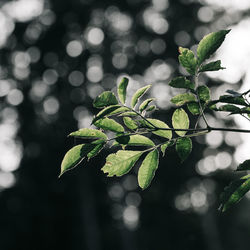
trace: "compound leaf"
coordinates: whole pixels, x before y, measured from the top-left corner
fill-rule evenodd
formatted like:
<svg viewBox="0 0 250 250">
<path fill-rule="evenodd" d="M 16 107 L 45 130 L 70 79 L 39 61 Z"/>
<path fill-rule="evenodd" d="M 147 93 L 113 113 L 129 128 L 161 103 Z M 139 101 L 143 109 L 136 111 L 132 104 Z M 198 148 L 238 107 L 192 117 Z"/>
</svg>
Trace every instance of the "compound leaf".
<svg viewBox="0 0 250 250">
<path fill-rule="evenodd" d="M 188 156 L 191 153 L 192 149 L 192 142 L 190 138 L 184 137 L 182 138 L 177 139 L 176 145 L 176 149 L 177 153 L 181 160 L 182 163 Z"/>
<path fill-rule="evenodd" d="M 122 104 L 124 104 L 126 100 L 126 94 L 128 83 L 129 82 L 128 78 L 124 77 L 119 84 L 117 90 L 118 96 Z"/>
<path fill-rule="evenodd" d="M 194 75 L 195 75 L 197 65 L 197 61 L 195 57 L 193 52 L 190 50 L 186 48 L 179 47 L 179 52 L 180 54 L 178 58 L 181 65 L 186 69 L 189 74 Z"/>
<path fill-rule="evenodd" d="M 115 132 L 124 132 L 124 128 L 117 122 L 112 119 L 107 118 L 103 118 L 98 120 L 93 124 L 96 126 L 105 130 L 109 130 Z"/>
<path fill-rule="evenodd" d="M 212 71 L 217 71 L 222 69 L 226 69 L 223 67 L 221 67 L 221 60 L 216 60 L 218 61 L 214 61 L 207 64 L 206 65 L 202 65 L 199 71 L 199 72 Z"/>
<path fill-rule="evenodd" d="M 134 108 L 138 101 L 140 97 L 146 93 L 146 91 L 153 85 L 148 85 L 146 86 L 141 88 L 137 90 L 133 96 L 132 97 L 131 103 L 131 107 Z"/>
<path fill-rule="evenodd" d="M 138 173 L 138 181 L 139 185 L 142 189 L 146 189 L 150 184 L 153 178 L 154 178 L 155 172 L 157 170 L 159 162 L 159 153 L 157 149 L 155 149 L 147 154 L 140 167 Z"/>
<path fill-rule="evenodd" d="M 118 102 L 114 94 L 110 91 L 106 91 L 104 92 L 97 97 L 96 98 L 93 103 L 93 106 L 97 108 L 102 108 L 107 106 L 114 105 L 118 104 Z"/>
<path fill-rule="evenodd" d="M 172 120 L 172 124 L 175 129 L 188 129 L 189 127 L 189 118 L 187 114 L 184 110 L 185 109 L 179 108 L 181 109 L 176 109 L 174 113 L 173 112 Z M 180 136 L 184 136 L 187 132 L 188 131 L 174 131 Z"/>
<path fill-rule="evenodd" d="M 116 154 L 111 154 L 106 158 L 106 162 L 104 166 L 103 166 L 101 170 L 105 173 L 107 173 L 109 177 L 115 176 L 121 176 L 129 172 L 136 162 L 140 157 L 143 153 L 143 151 L 134 151 L 124 150 L 120 150 L 115 153 Z"/>
<path fill-rule="evenodd" d="M 181 106 L 187 103 L 196 101 L 196 99 L 194 95 L 190 93 L 182 93 L 184 94 L 179 94 L 175 96 L 171 99 L 171 102 L 175 104 L 177 106 Z"/>
<path fill-rule="evenodd" d="M 184 77 L 177 77 L 173 79 L 169 82 L 169 84 L 170 86 L 176 88 L 182 88 L 189 89 L 193 90 L 195 88 L 195 84 L 189 80 L 188 80 Z"/>
</svg>

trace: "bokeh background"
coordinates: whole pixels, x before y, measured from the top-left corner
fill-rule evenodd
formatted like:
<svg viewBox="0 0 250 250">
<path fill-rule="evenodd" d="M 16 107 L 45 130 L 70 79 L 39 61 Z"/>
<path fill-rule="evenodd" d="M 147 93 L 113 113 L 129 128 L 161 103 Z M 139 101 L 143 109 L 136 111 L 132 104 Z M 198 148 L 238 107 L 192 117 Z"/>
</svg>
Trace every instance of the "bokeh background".
<svg viewBox="0 0 250 250">
<path fill-rule="evenodd" d="M 178 46 L 195 49 L 199 40 L 207 33 L 219 30 L 233 28 L 216 55 L 227 69 L 217 73 L 213 72 L 200 77 L 201 82 L 210 86 L 214 99 L 227 90 L 246 91 L 249 87 L 250 69 L 250 0 L 124 0 L 120 1 L 106 0 L 24 0 L 10 1 L 0 0 L 0 201 L 0 250 L 53 250 L 57 249 L 78 250 L 164 250 L 168 249 L 241 250 L 250 249 L 250 194 L 240 204 L 223 215 L 218 212 L 219 194 L 228 183 L 239 176 L 232 172 L 236 165 L 249 157 L 250 138 L 245 134 L 214 132 L 194 140 L 193 152 L 185 163 L 181 165 L 174 150 L 170 149 L 162 160 L 150 188 L 142 192 L 138 187 L 135 169 L 122 178 L 107 178 L 100 170 L 108 153 L 108 149 L 89 162 L 84 162 L 77 168 L 58 179 L 61 161 L 65 153 L 75 142 L 66 136 L 71 132 L 90 125 L 93 114 L 97 112 L 92 106 L 93 99 L 104 90 L 115 90 L 117 83 L 122 76 L 129 76 L 129 97 L 138 88 L 150 83 L 154 85 L 148 95 L 157 98 L 158 111 L 154 113 L 154 117 L 169 122 L 173 107 L 169 99 L 180 90 L 170 88 L 167 84 L 172 77 L 187 73 L 177 64 Z M 232 118 L 224 114 L 211 114 L 207 118 L 213 126 L 249 127 L 248 121 L 241 117 Z"/>
</svg>

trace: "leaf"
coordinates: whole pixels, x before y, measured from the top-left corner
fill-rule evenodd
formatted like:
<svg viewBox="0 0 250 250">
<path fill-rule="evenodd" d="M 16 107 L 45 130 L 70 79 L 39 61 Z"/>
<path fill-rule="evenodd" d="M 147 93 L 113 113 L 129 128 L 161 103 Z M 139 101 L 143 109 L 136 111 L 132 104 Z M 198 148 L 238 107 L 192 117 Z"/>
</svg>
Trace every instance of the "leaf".
<svg viewBox="0 0 250 250">
<path fill-rule="evenodd" d="M 109 177 L 115 176 L 121 176 L 129 172 L 136 162 L 140 157 L 143 153 L 143 151 L 134 151 L 124 150 L 120 150 L 115 153 L 116 154 L 111 154 L 106 158 L 106 162 L 104 166 L 103 166 L 101 170 L 105 173 L 107 173 Z"/>
<path fill-rule="evenodd" d="M 100 119 L 94 123 L 94 125 L 105 130 L 109 130 L 115 132 L 124 132 L 124 128 L 118 123 L 112 119 L 107 118 L 104 118 Z"/>
<path fill-rule="evenodd" d="M 200 113 L 200 108 L 198 103 L 196 102 L 191 102 L 187 104 L 187 107 L 190 112 L 194 115 L 199 115 Z"/>
<path fill-rule="evenodd" d="M 152 129 L 156 128 L 154 127 L 161 128 L 169 128 L 169 126 L 165 123 L 159 120 L 155 119 L 147 118 L 147 121 L 149 121 L 149 122 L 143 121 L 145 120 L 141 121 L 143 125 Z M 170 130 L 159 130 L 161 129 L 154 131 L 152 131 L 153 134 L 169 139 L 173 138 L 172 137 L 172 131 Z M 154 126 L 150 125 L 153 124 Z"/>
<path fill-rule="evenodd" d="M 119 138 L 116 139 L 116 142 L 113 143 L 113 146 L 117 146 L 121 144 L 127 144 L 125 145 L 132 146 L 155 146 L 154 142 L 150 139 L 144 136 L 140 135 L 130 135 L 129 137 L 128 135 L 128 140 L 124 143 L 124 141 L 119 140 Z"/>
<path fill-rule="evenodd" d="M 221 97 L 220 95 L 219 101 L 223 103 L 229 103 L 239 105 L 248 106 L 248 105 L 245 101 L 243 97 L 234 97 L 230 95 L 222 95 Z"/>
<path fill-rule="evenodd" d="M 156 110 L 156 106 L 154 105 L 149 106 L 146 110 L 148 112 L 150 112 Z"/>
<path fill-rule="evenodd" d="M 77 131 L 75 131 L 69 134 L 69 136 L 79 137 L 80 138 L 89 139 L 102 138 L 106 140 L 107 138 L 107 137 L 104 133 L 99 130 L 87 128 L 83 128 Z"/>
<path fill-rule="evenodd" d="M 102 108 L 107 106 L 114 105 L 118 104 L 118 102 L 114 94 L 110 91 L 106 91 L 104 92 L 97 97 L 96 98 L 93 103 L 93 106 L 97 108 Z"/>
<path fill-rule="evenodd" d="M 147 154 L 140 167 L 138 173 L 138 181 L 139 185 L 142 189 L 146 189 L 150 184 L 153 178 L 154 178 L 155 172 L 157 170 L 159 162 L 159 154 L 157 149 L 155 149 Z"/>
<path fill-rule="evenodd" d="M 103 149 L 105 144 L 106 144 L 106 141 L 101 141 L 100 139 L 98 143 L 96 142 L 94 142 L 92 143 L 97 145 L 87 154 L 88 160 L 92 158 L 98 154 Z"/>
<path fill-rule="evenodd" d="M 238 107 L 231 104 L 225 104 L 227 105 L 223 105 L 218 108 L 219 111 L 233 112 L 233 113 L 237 112 L 235 113 L 240 112 L 241 112 L 241 109 Z"/>
<path fill-rule="evenodd" d="M 172 104 L 173 103 L 177 106 L 181 106 L 187 103 L 196 101 L 196 99 L 194 95 L 190 93 L 185 93 L 183 94 L 179 94 L 175 96 L 171 99 Z"/>
<path fill-rule="evenodd" d="M 197 92 L 199 97 L 201 101 L 208 102 L 210 99 L 210 91 L 208 87 L 203 85 L 201 87 L 200 85 L 197 89 Z"/>
<path fill-rule="evenodd" d="M 187 114 L 184 110 L 185 109 L 179 108 L 181 109 L 176 109 L 174 113 L 173 112 L 172 120 L 172 124 L 175 129 L 188 129 L 189 127 L 189 118 Z M 187 132 L 188 131 L 176 131 L 174 132 L 180 136 L 184 136 Z"/>
<path fill-rule="evenodd" d="M 233 205 L 239 202 L 243 197 L 250 189 L 250 175 L 247 175 L 235 181 L 231 182 L 229 186 L 225 188 L 225 189 L 221 196 L 221 203 L 222 203 L 219 209 L 223 212 L 224 212 L 230 208 Z"/>
<path fill-rule="evenodd" d="M 133 109 L 136 105 L 140 97 L 146 93 L 146 91 L 153 85 L 148 85 L 146 86 L 141 88 L 137 90 L 133 96 L 132 95 L 131 106 Z"/>
<path fill-rule="evenodd" d="M 180 63 L 187 71 L 189 73 L 192 75 L 195 75 L 197 65 L 197 61 L 195 57 L 193 52 L 190 50 L 186 48 L 179 47 L 179 52 L 180 54 L 178 58 Z"/>
<path fill-rule="evenodd" d="M 246 160 L 238 166 L 236 170 L 237 171 L 245 171 L 250 170 L 250 160 Z"/>
<path fill-rule="evenodd" d="M 119 115 L 120 116 L 137 116 L 137 114 L 133 111 L 128 111 L 126 112 L 125 112 Z"/>
<path fill-rule="evenodd" d="M 108 115 L 114 111 L 120 108 L 122 106 L 118 105 L 114 105 L 107 107 L 103 109 L 96 115 L 92 121 L 91 125 L 92 124 L 93 124 L 98 120 Z"/>
<path fill-rule="evenodd" d="M 71 169 L 75 167 L 85 158 L 88 153 L 96 147 L 96 145 L 94 144 L 81 144 L 76 146 L 75 146 L 68 151 L 65 155 L 61 164 L 61 172 L 59 176 L 60 178 L 62 175 L 62 174 Z"/>
<path fill-rule="evenodd" d="M 175 142 L 172 140 L 173 141 L 168 141 L 162 145 L 161 146 L 161 151 L 163 155 L 163 158 L 165 156 L 165 152 L 167 148 L 168 147 L 173 146 Z"/>
<path fill-rule="evenodd" d="M 142 103 L 139 107 L 139 111 L 142 112 L 144 111 L 153 100 L 155 100 L 155 98 L 149 98 L 151 99 L 147 99 L 144 101 Z"/>
<path fill-rule="evenodd" d="M 192 82 L 188 80 L 184 77 L 177 77 L 173 79 L 169 82 L 169 84 L 170 86 L 176 88 L 182 88 L 189 89 L 193 90 L 195 88 L 195 84 Z"/>
<path fill-rule="evenodd" d="M 220 31 L 211 33 L 207 35 L 199 42 L 197 50 L 198 61 L 198 65 L 200 65 L 205 60 L 209 58 L 221 45 L 224 40 L 226 35 L 231 31 L 229 30 L 222 30 Z"/>
<path fill-rule="evenodd" d="M 128 78 L 124 77 L 119 84 L 117 90 L 118 96 L 122 104 L 124 104 L 126 100 L 126 94 L 128 83 L 129 82 Z"/>
<path fill-rule="evenodd" d="M 188 156 L 191 153 L 192 149 L 192 142 L 190 138 L 184 137 L 182 138 L 177 139 L 176 145 L 176 149 L 177 153 L 181 160 L 182 163 Z"/>
<path fill-rule="evenodd" d="M 128 117 L 123 117 L 123 121 L 127 128 L 128 128 L 132 130 L 134 130 L 138 128 L 138 125 L 137 124 L 132 118 Z"/>
<path fill-rule="evenodd" d="M 209 63 L 205 65 L 202 65 L 199 71 L 200 72 L 213 71 L 217 71 L 222 69 L 226 69 L 223 67 L 221 67 L 221 60 L 216 60 L 218 61 L 214 61 Z"/>
<path fill-rule="evenodd" d="M 127 108 L 129 107 L 121 107 L 111 112 L 107 115 L 106 114 L 107 117 L 112 116 L 117 114 L 121 114 L 126 112 L 131 109 Z"/>
</svg>

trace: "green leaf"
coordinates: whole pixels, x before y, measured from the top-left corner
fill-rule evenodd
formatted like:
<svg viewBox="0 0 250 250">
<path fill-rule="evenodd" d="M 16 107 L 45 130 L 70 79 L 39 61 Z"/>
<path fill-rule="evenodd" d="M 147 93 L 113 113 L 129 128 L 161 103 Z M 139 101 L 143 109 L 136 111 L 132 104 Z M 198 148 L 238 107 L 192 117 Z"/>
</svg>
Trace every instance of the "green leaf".
<svg viewBox="0 0 250 250">
<path fill-rule="evenodd" d="M 160 120 L 147 118 L 147 121 L 149 121 L 149 122 L 143 121 L 145 120 L 141 121 L 142 125 L 143 125 L 152 129 L 156 128 L 154 127 L 161 128 L 169 128 L 169 126 L 165 123 L 161 121 Z M 162 130 L 158 129 L 160 130 L 152 131 L 152 133 L 161 137 L 168 138 L 166 139 L 171 139 L 172 137 L 172 131 L 170 130 Z M 150 125 L 153 124 L 154 126 Z"/>
<path fill-rule="evenodd" d="M 222 69 L 226 69 L 223 67 L 221 67 L 221 60 L 216 60 L 218 61 L 214 61 L 207 64 L 206 65 L 202 65 L 199 71 L 199 72 L 212 71 L 217 71 Z"/>
<path fill-rule="evenodd" d="M 222 30 L 220 31 L 211 33 L 207 35 L 199 42 L 197 50 L 198 61 L 198 65 L 200 65 L 204 61 L 210 57 L 221 45 L 224 40 L 226 35 L 231 31 L 229 30 Z"/>
<path fill-rule="evenodd" d="M 189 129 L 189 118 L 187 114 L 184 110 L 185 109 L 179 108 L 181 109 L 176 109 L 174 113 L 173 112 L 172 120 L 172 124 L 175 129 Z M 187 132 L 188 131 L 176 131 L 174 132 L 180 136 L 184 136 Z"/>
<path fill-rule="evenodd" d="M 198 103 L 196 102 L 191 102 L 187 104 L 187 107 L 190 112 L 194 115 L 199 115 L 200 113 L 200 108 Z"/>
<path fill-rule="evenodd" d="M 195 84 L 192 82 L 188 80 L 184 77 L 177 77 L 173 79 L 169 82 L 169 84 L 170 86 L 176 88 L 182 88 L 189 89 L 193 90 L 195 88 Z"/>
<path fill-rule="evenodd" d="M 201 87 L 200 85 L 197 89 L 197 92 L 199 97 L 201 101 L 208 102 L 210 99 L 210 91 L 208 87 L 203 85 Z"/>
<path fill-rule="evenodd" d="M 148 85 L 146 86 L 141 88 L 137 90 L 133 96 L 132 95 L 131 106 L 133 109 L 136 105 L 140 97 L 146 93 L 146 91 L 153 85 Z"/>
<path fill-rule="evenodd" d="M 154 105 L 149 106 L 146 110 L 148 112 L 150 112 L 156 110 L 156 106 Z"/>
<path fill-rule="evenodd" d="M 225 104 L 227 105 L 223 105 L 218 108 L 219 111 L 233 112 L 234 113 L 241 112 L 241 109 L 238 107 L 231 104 Z"/>
<path fill-rule="evenodd" d="M 124 142 L 123 140 L 120 140 L 120 138 L 117 138 L 115 142 L 114 141 L 113 146 L 117 146 L 121 144 L 129 146 L 155 146 L 154 142 L 150 139 L 144 136 L 140 135 L 129 135 L 127 136 L 128 140 Z"/>
<path fill-rule="evenodd" d="M 97 108 L 102 108 L 107 106 L 114 105 L 118 104 L 118 102 L 114 94 L 110 91 L 106 91 L 104 92 L 97 97 L 96 98 L 93 103 L 93 106 Z"/>
<path fill-rule="evenodd" d="M 88 160 L 92 158 L 98 154 L 99 154 L 102 149 L 103 149 L 105 144 L 106 144 L 106 141 L 100 140 L 97 141 L 99 142 L 96 141 L 92 143 L 92 145 L 96 144 L 96 146 L 87 154 Z"/>
<path fill-rule="evenodd" d="M 221 97 L 220 95 L 219 101 L 223 103 L 229 103 L 239 105 L 248 106 L 248 105 L 245 101 L 243 97 L 239 96 L 241 97 L 235 97 L 228 95 L 222 95 Z"/>
<path fill-rule="evenodd" d="M 192 142 L 190 138 L 184 137 L 182 138 L 177 139 L 176 145 L 176 149 L 177 153 L 181 160 L 182 163 L 188 156 L 191 153 L 192 149 Z"/>
<path fill-rule="evenodd" d="M 238 166 L 236 170 L 237 171 L 246 171 L 250 170 L 250 160 L 246 160 Z"/>
<path fill-rule="evenodd" d="M 99 130 L 87 128 L 82 128 L 84 129 L 81 129 L 77 131 L 75 131 L 69 134 L 69 136 L 79 137 L 80 138 L 89 139 L 102 138 L 106 140 L 107 138 L 106 134 L 105 134 Z"/>
<path fill-rule="evenodd" d="M 126 94 L 128 83 L 129 82 L 128 78 L 124 77 L 119 84 L 117 90 L 118 96 L 122 104 L 124 104 L 126 100 Z"/>
<path fill-rule="evenodd" d="M 174 145 L 175 143 L 173 140 L 172 141 L 168 141 L 165 143 L 161 145 L 161 151 L 163 155 L 163 158 L 165 156 L 165 152 L 167 148 Z"/>
<path fill-rule="evenodd" d="M 131 110 L 127 107 L 121 107 L 111 112 L 107 115 L 106 114 L 107 117 L 115 115 L 120 114 L 120 115 L 128 111 L 129 110 Z"/>
<path fill-rule="evenodd" d="M 197 65 L 197 61 L 195 57 L 193 52 L 190 50 L 186 48 L 179 47 L 179 52 L 180 54 L 178 58 L 180 63 L 187 71 L 189 73 L 192 75 L 195 75 Z"/>
<path fill-rule="evenodd" d="M 137 116 L 137 114 L 133 111 L 128 111 L 126 112 L 125 112 L 119 115 L 120 116 Z"/>
<path fill-rule="evenodd" d="M 219 209 L 223 212 L 224 212 L 230 208 L 233 205 L 239 202 L 243 197 L 250 189 L 250 175 L 249 175 L 242 177 L 242 178 L 235 181 L 231 182 L 229 186 L 225 188 L 225 189 L 221 196 L 221 203 L 222 203 Z"/>
<path fill-rule="evenodd" d="M 109 114 L 120 108 L 122 106 L 118 105 L 113 105 L 108 107 L 107 107 L 103 109 L 96 115 L 92 121 L 91 125 L 92 124 L 93 124 L 98 120 L 106 116 L 111 115 Z"/>
<path fill-rule="evenodd" d="M 120 150 L 115 153 L 116 154 L 111 154 L 106 158 L 106 162 L 104 166 L 103 166 L 101 170 L 105 173 L 107 173 L 109 177 L 115 176 L 121 176 L 129 172 L 134 165 L 143 153 L 143 151 L 134 151 L 124 150 Z"/>
<path fill-rule="evenodd" d="M 181 106 L 187 103 L 196 101 L 196 99 L 194 95 L 190 93 L 186 93 L 182 94 L 179 94 L 175 96 L 171 99 L 171 102 L 178 106 Z"/>
<path fill-rule="evenodd" d="M 65 155 L 61 164 L 61 172 L 59 176 L 60 178 L 62 175 L 62 174 L 69 170 L 73 169 L 75 167 L 85 158 L 87 154 L 97 146 L 94 144 L 81 144 L 76 146 L 75 146 L 68 151 Z"/>
<path fill-rule="evenodd" d="M 96 126 L 105 130 L 109 130 L 115 132 L 124 132 L 124 129 L 120 124 L 113 120 L 108 118 L 103 118 L 98 120 L 93 124 Z"/>
<path fill-rule="evenodd" d="M 139 111 L 142 112 L 146 109 L 147 109 L 148 105 L 154 100 L 156 99 L 154 98 L 149 98 L 151 99 L 147 99 L 144 101 L 142 103 L 139 107 Z"/>
<path fill-rule="evenodd" d="M 132 130 L 134 130 L 138 128 L 138 125 L 137 124 L 132 118 L 128 117 L 123 117 L 123 121 L 127 128 L 128 128 Z"/>
<path fill-rule="evenodd" d="M 155 172 L 157 170 L 159 162 L 159 154 L 157 149 L 155 149 L 147 154 L 140 167 L 138 173 L 138 181 L 139 185 L 142 189 L 146 189 L 150 184 L 153 178 L 154 178 Z"/>
</svg>

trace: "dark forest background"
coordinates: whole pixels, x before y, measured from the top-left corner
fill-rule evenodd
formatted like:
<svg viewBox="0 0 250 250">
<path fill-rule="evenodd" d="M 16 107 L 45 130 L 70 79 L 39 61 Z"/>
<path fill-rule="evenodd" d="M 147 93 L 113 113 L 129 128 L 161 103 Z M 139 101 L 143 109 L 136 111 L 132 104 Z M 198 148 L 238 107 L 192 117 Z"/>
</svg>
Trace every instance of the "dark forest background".
<svg viewBox="0 0 250 250">
<path fill-rule="evenodd" d="M 174 76 L 184 73 L 183 69 L 178 66 L 178 46 L 190 47 L 197 43 L 205 34 L 234 25 L 249 14 L 247 10 L 237 11 L 238 16 L 228 14 L 225 9 L 207 5 L 206 1 L 176 0 L 128 0 L 118 1 L 96 0 L 68 0 L 34 1 L 38 6 L 30 13 L 26 12 L 25 0 L 21 0 L 24 4 L 17 7 L 11 5 L 6 7 L 12 1 L 0 1 L 0 18 L 2 30 L 0 60 L 0 150 L 0 250 L 52 250 L 56 249 L 79 250 L 174 250 L 247 250 L 250 245 L 250 200 L 246 198 L 237 206 L 224 214 L 219 213 L 218 209 L 220 192 L 234 177 L 231 169 L 234 165 L 233 153 L 240 139 L 220 133 L 220 143 L 208 145 L 211 139 L 202 137 L 194 141 L 193 152 L 187 161 L 182 165 L 173 149 L 168 150 L 166 157 L 161 159 L 159 168 L 149 189 L 142 191 L 138 188 L 136 178 L 136 169 L 122 178 L 107 178 L 100 170 L 109 151 L 108 149 L 89 162 L 85 161 L 73 171 L 67 173 L 59 180 L 60 165 L 64 155 L 76 142 L 66 136 L 81 127 L 89 127 L 93 114 L 98 111 L 92 107 L 92 100 L 104 90 L 114 90 L 119 79 L 123 76 L 130 76 L 130 95 L 139 87 L 150 83 L 154 85 L 149 95 L 156 97 L 159 110 L 154 113 L 154 117 L 169 122 L 172 107 L 169 100 L 175 92 L 168 87 L 167 83 Z M 203 76 L 202 80 L 215 90 L 219 84 L 216 80 Z M 234 121 L 229 118 L 224 126 L 235 126 Z M 210 159 L 217 156 L 216 164 Z M 216 119 L 210 113 L 210 120 Z M 28 6 L 32 1 L 26 1 Z"/>
</svg>

